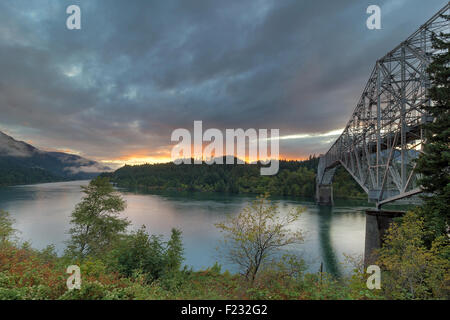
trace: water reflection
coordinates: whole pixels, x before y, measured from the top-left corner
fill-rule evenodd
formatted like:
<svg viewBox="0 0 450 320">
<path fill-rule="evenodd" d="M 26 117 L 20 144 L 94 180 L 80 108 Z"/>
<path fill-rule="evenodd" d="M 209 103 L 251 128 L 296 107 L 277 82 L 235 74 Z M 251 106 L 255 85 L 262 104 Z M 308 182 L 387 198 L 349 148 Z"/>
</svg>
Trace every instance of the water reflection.
<svg viewBox="0 0 450 320">
<path fill-rule="evenodd" d="M 142 190 L 120 190 L 127 202 L 127 207 L 124 213 L 132 222 L 132 230 L 145 225 L 148 231 L 154 234 L 160 234 L 167 237 L 173 227 L 183 230 L 186 259 L 185 263 L 197 269 L 210 266 L 217 260 L 232 271 L 234 266 L 227 265 L 225 259 L 217 253 L 216 248 L 221 237 L 214 224 L 223 220 L 226 216 L 236 214 L 254 198 L 253 196 L 195 193 L 149 193 Z M 306 211 L 301 215 L 300 219 L 293 227 L 303 231 L 305 235 L 305 242 L 293 248 L 304 257 L 310 271 L 317 272 L 322 261 L 326 271 L 338 276 L 344 272 L 342 268 L 343 254 L 362 254 L 364 246 L 364 236 L 365 218 L 362 203 L 339 202 L 333 207 L 319 207 L 310 199 L 274 197 L 282 214 L 299 206 L 306 206 Z M 21 231 L 21 238 L 32 242 L 33 246 L 40 249 L 51 243 L 55 244 L 59 252 L 63 251 L 72 210 L 82 197 L 80 185 L 86 185 L 88 181 L 74 181 L 76 182 L 53 183 L 16 187 L 0 188 L 0 208 L 9 211 L 16 221 L 15 227 Z"/>
<path fill-rule="evenodd" d="M 328 206 L 319 206 L 318 214 L 317 214 L 319 233 L 319 237 L 320 247 L 322 252 L 322 256 L 324 260 L 324 271 L 328 272 L 338 277 L 339 277 L 341 273 L 338 264 L 338 260 L 336 254 L 336 252 L 333 247 L 331 237 L 331 227 L 333 223 L 333 212 L 332 207 Z"/>
</svg>

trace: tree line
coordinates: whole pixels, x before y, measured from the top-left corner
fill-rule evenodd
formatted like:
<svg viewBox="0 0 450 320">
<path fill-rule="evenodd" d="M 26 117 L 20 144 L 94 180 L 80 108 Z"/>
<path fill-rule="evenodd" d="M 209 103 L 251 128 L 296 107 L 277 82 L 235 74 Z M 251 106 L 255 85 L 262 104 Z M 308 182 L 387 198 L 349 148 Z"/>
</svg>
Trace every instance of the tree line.
<svg viewBox="0 0 450 320">
<path fill-rule="evenodd" d="M 236 194 L 261 194 L 268 193 L 272 195 L 285 196 L 314 197 L 316 173 L 319 158 L 311 155 L 308 160 L 301 161 L 289 160 L 280 160 L 279 171 L 275 176 L 261 176 L 260 171 L 261 163 L 240 165 L 236 164 L 217 164 L 209 165 L 205 164 L 195 165 L 166 163 L 160 164 L 147 164 L 135 166 L 125 166 L 112 173 L 102 174 L 120 187 L 135 188 L 146 188 L 156 190 L 206 192 L 222 192 Z M 366 198 L 365 193 L 344 169 L 339 169 L 336 174 L 334 180 L 334 188 L 335 196 L 339 198 Z"/>
</svg>

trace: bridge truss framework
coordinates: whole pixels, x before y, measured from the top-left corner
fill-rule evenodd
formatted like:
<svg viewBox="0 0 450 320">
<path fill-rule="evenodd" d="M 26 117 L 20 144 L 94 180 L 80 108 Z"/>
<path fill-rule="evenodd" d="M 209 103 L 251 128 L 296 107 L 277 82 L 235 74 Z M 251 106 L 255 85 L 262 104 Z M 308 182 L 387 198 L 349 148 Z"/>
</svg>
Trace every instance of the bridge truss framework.
<svg viewBox="0 0 450 320">
<path fill-rule="evenodd" d="M 417 194 L 421 192 L 418 182 L 418 176 L 414 171 L 415 165 L 414 161 L 423 150 L 425 139 L 423 124 L 434 120 L 426 111 L 426 107 L 432 107 L 433 103 L 427 96 L 430 83 L 426 70 L 437 50 L 432 47 L 432 34 L 449 33 L 449 22 L 441 16 L 449 13 L 449 3 L 408 38 L 376 62 L 369 79 L 353 113 L 343 132 L 326 154 L 320 157 L 317 178 L 317 200 L 321 202 L 323 190 L 327 193 L 331 192 L 331 204 L 332 202 L 332 178 L 338 165 L 342 165 L 351 175 L 368 195 L 370 201 L 375 201 L 379 209 L 383 204 Z"/>
</svg>

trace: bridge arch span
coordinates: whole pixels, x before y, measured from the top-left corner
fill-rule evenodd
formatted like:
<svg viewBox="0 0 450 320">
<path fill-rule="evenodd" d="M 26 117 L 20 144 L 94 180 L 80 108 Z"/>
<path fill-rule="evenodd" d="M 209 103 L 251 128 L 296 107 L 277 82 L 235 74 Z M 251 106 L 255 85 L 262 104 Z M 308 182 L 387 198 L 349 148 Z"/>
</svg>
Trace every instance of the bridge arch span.
<svg viewBox="0 0 450 320">
<path fill-rule="evenodd" d="M 381 58 L 376 61 L 367 83 L 354 111 L 340 137 L 335 141 L 326 154 L 320 156 L 316 185 L 316 198 L 318 203 L 333 204 L 332 187 L 332 179 L 337 166 L 342 165 L 366 192 L 369 200 L 375 202 L 378 209 L 385 203 L 413 196 L 421 192 L 418 175 L 415 171 L 415 162 L 426 143 L 423 125 L 434 120 L 426 110 L 434 104 L 427 95 L 431 84 L 426 70 L 437 50 L 432 46 L 432 36 L 450 32 L 449 24 L 443 15 L 449 15 L 449 3 L 410 36 Z"/>
</svg>

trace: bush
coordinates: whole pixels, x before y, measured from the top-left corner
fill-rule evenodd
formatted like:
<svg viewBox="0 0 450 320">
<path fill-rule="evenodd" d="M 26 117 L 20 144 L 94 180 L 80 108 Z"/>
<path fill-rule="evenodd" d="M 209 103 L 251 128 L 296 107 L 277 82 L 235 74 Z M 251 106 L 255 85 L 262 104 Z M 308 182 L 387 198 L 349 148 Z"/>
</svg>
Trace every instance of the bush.
<svg viewBox="0 0 450 320">
<path fill-rule="evenodd" d="M 181 264 L 183 260 L 183 248 L 181 238 L 181 231 L 172 228 L 172 234 L 170 240 L 165 244 L 160 236 L 148 235 L 143 225 L 138 231 L 126 236 L 116 244 L 115 248 L 111 251 L 108 264 L 111 269 L 117 271 L 128 278 L 143 273 L 148 283 L 161 278 L 173 275 L 180 271 Z"/>
<path fill-rule="evenodd" d="M 449 299 L 450 267 L 450 247 L 448 242 L 448 238 L 440 237 L 434 240 L 430 249 L 427 248 L 424 242 L 426 235 L 423 218 L 419 217 L 416 212 L 408 212 L 402 219 L 401 223 L 392 224 L 387 232 L 385 242 L 382 248 L 378 252 L 378 265 L 383 269 L 382 288 L 387 298 L 394 299 Z"/>
<path fill-rule="evenodd" d="M 11 218 L 8 212 L 1 210 L 0 211 L 0 246 L 4 245 L 9 243 L 17 232 L 13 227 L 14 220 Z"/>
</svg>

